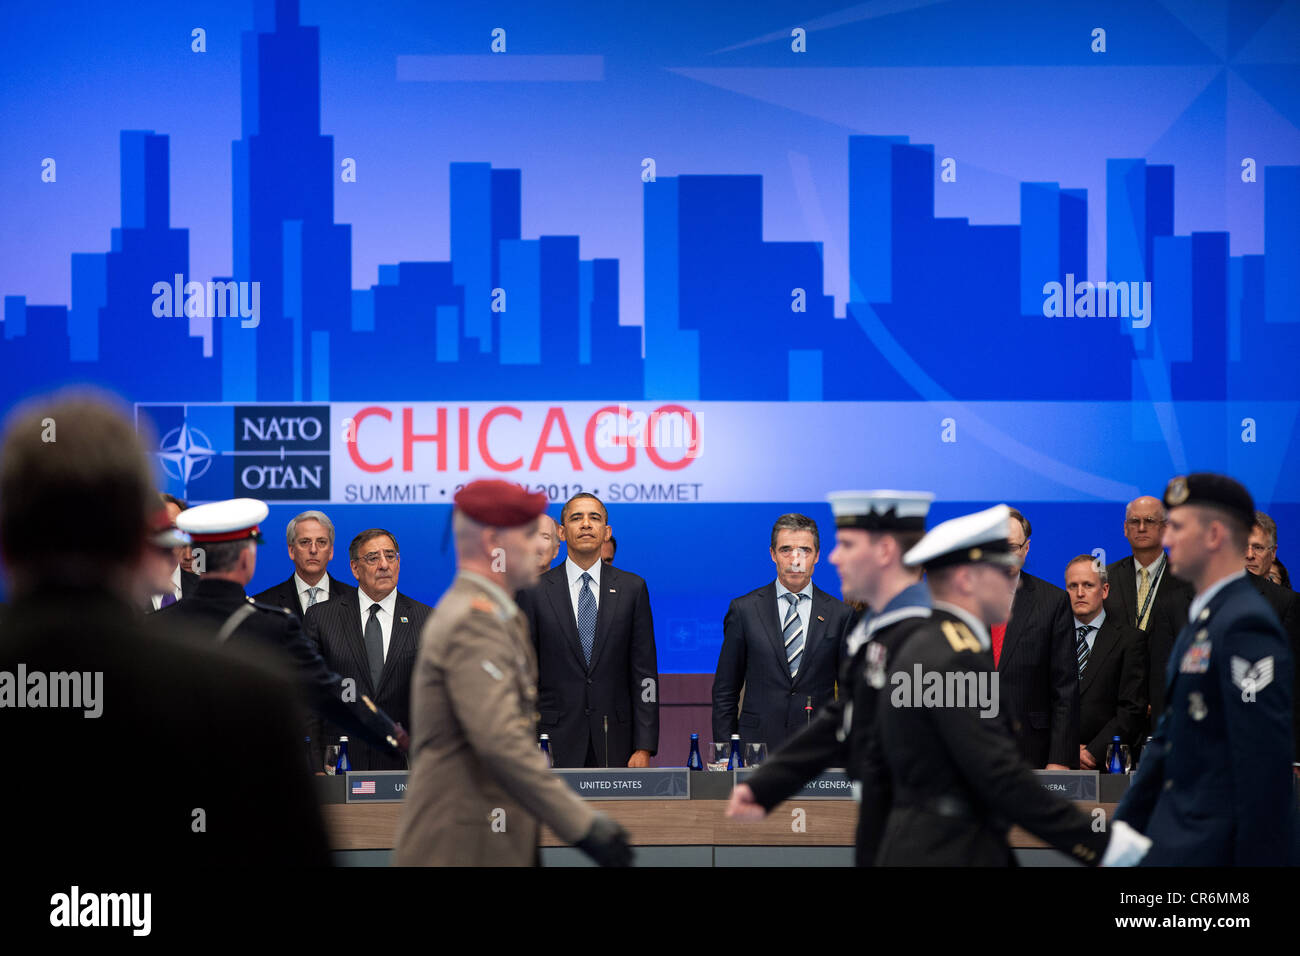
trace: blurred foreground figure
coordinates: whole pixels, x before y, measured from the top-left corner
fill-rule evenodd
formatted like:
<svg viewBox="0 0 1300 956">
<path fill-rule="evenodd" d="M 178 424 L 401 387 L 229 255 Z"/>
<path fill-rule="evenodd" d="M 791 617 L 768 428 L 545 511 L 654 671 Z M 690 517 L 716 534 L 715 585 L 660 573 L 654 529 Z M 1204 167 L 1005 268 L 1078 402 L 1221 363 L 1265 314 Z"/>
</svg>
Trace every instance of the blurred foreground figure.
<svg viewBox="0 0 1300 956">
<path fill-rule="evenodd" d="M 301 723 L 293 688 L 254 659 L 149 635 L 137 611 L 174 557 L 158 528 L 166 523 L 142 446 L 127 419 L 102 396 L 62 395 L 36 401 L 11 415 L 0 448 L 0 543 L 13 601 L 0 633 L 0 736 L 6 744 L 5 760 L 21 776 L 0 790 L 0 819 L 6 820 L 6 855 L 9 860 L 66 866 L 71 880 L 85 865 L 142 867 L 161 874 L 173 866 L 324 864 L 328 860 L 319 810 L 302 769 Z M 256 790 L 250 790 L 250 775 L 238 769 L 255 770 Z"/>
<path fill-rule="evenodd" d="M 525 618 L 510 595 L 535 583 L 545 547 L 537 521 L 546 506 L 545 494 L 528 494 L 517 485 L 497 480 L 472 482 L 456 495 L 453 520 L 458 573 L 425 626 L 412 685 L 411 772 L 395 845 L 396 865 L 525 866 L 537 863 L 540 822 L 605 866 L 630 865 L 632 856 L 624 831 L 616 822 L 592 809 L 550 770 L 536 739 L 537 664 Z"/>
</svg>

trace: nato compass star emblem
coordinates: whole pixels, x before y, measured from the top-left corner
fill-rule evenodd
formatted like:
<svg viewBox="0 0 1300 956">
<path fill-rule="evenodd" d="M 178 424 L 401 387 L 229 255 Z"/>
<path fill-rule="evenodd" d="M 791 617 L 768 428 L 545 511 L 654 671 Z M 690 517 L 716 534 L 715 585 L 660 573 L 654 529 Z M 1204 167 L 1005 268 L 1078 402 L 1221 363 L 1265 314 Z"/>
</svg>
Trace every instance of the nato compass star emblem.
<svg viewBox="0 0 1300 956">
<path fill-rule="evenodd" d="M 179 480 L 186 485 L 193 479 L 201 477 L 210 468 L 212 459 L 218 454 L 212 447 L 210 440 L 202 431 L 191 427 L 186 423 L 170 431 L 163 437 L 158 454 L 168 475 Z"/>
</svg>

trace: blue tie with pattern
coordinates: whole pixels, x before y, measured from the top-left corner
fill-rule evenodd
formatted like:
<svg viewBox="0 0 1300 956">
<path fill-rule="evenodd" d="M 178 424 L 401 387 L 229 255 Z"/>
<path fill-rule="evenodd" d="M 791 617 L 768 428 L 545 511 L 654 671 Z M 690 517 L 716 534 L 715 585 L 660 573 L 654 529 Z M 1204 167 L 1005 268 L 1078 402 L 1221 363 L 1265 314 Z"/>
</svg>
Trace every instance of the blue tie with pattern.
<svg viewBox="0 0 1300 956">
<path fill-rule="evenodd" d="M 1087 636 L 1091 630 L 1096 628 L 1091 625 L 1081 625 L 1077 630 L 1076 635 L 1077 639 L 1076 652 L 1078 667 L 1078 674 L 1081 679 L 1085 670 L 1090 651 L 1087 641 Z"/>
<path fill-rule="evenodd" d="M 581 577 L 582 585 L 579 593 L 578 604 L 578 629 L 586 664 L 590 666 L 593 652 L 597 612 L 597 605 L 589 584 L 594 580 L 589 573 L 584 571 Z"/>
<path fill-rule="evenodd" d="M 803 625 L 798 612 L 798 606 L 801 595 L 790 592 L 783 595 L 790 605 L 783 624 L 783 635 L 788 664 L 792 678 L 797 675 L 799 665 L 805 642 Z"/>
</svg>

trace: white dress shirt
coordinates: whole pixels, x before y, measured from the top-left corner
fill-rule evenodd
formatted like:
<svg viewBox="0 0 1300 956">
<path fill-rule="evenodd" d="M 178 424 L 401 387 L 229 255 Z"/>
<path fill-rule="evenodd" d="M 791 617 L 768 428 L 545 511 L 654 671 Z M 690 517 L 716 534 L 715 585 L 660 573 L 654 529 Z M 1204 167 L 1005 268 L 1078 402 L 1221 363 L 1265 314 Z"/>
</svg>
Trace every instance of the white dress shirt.
<svg viewBox="0 0 1300 956">
<path fill-rule="evenodd" d="M 1091 653 L 1095 639 L 1104 622 L 1106 614 L 1103 608 L 1093 620 L 1087 624 L 1094 629 L 1089 631 L 1085 639 L 1090 653 Z M 1086 626 L 1076 616 L 1074 619 L 1074 625 L 1076 636 L 1079 627 Z M 1076 637 L 1076 648 L 1077 646 L 1077 635 Z"/>
<path fill-rule="evenodd" d="M 384 598 L 377 601 L 366 594 L 360 586 L 357 591 L 361 613 L 362 636 L 370 617 L 370 609 L 372 604 L 379 603 L 381 610 L 377 613 L 382 633 L 383 654 L 386 662 L 392 632 L 397 592 L 395 588 Z"/>
<path fill-rule="evenodd" d="M 295 587 L 300 603 L 301 609 L 305 613 L 310 603 L 310 591 L 313 586 L 320 590 L 316 597 L 316 604 L 329 600 L 329 577 L 327 573 L 323 575 L 317 585 L 308 585 L 295 571 L 294 578 Z"/>
<path fill-rule="evenodd" d="M 181 600 L 182 596 L 182 590 L 180 580 L 181 569 L 178 563 L 172 573 L 171 577 L 172 589 L 174 596 L 177 601 Z M 155 611 L 160 609 L 163 595 L 159 594 L 151 595 L 151 600 Z"/>
<path fill-rule="evenodd" d="M 796 606 L 803 630 L 804 647 L 807 651 L 812 602 L 812 580 L 797 594 L 808 596 L 806 600 L 801 597 Z M 776 602 L 778 614 L 778 628 L 780 629 L 785 622 L 789 609 L 789 602 L 784 595 L 792 593 L 778 578 L 776 582 Z M 790 651 L 787 647 L 787 656 Z"/>
<path fill-rule="evenodd" d="M 1149 607 L 1154 608 L 1155 593 L 1158 589 L 1158 584 L 1163 584 L 1163 573 L 1157 583 L 1156 574 L 1162 561 L 1167 559 L 1163 551 L 1149 565 L 1143 566 L 1134 557 L 1134 569 L 1135 597 L 1141 590 L 1141 571 L 1145 568 L 1152 591 L 1149 601 Z M 1140 615 L 1142 609 L 1139 605 L 1135 612 Z"/>
<path fill-rule="evenodd" d="M 577 621 L 579 596 L 582 586 L 581 576 L 585 571 L 570 558 L 566 557 L 565 566 L 576 625 Z M 589 587 L 596 604 L 598 611 L 601 595 L 600 582 L 603 562 L 598 559 L 586 572 L 590 574 L 593 580 Z"/>
</svg>

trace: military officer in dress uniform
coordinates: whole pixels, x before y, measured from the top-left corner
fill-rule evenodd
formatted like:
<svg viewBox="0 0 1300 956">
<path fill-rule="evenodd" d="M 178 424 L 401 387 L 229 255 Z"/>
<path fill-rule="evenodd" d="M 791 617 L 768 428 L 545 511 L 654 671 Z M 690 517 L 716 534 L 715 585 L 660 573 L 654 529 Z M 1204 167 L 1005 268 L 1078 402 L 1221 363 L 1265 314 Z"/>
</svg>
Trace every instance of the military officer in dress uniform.
<svg viewBox="0 0 1300 956">
<path fill-rule="evenodd" d="M 1085 864 L 1100 864 L 1112 834 L 1094 831 L 1090 816 L 1042 788 L 1021 756 L 1004 718 L 999 720 L 989 627 L 1008 618 L 1021 562 L 1009 543 L 1010 508 L 1000 505 L 935 526 L 904 558 L 905 565 L 926 569 L 933 610 L 893 656 L 889 666 L 888 691 L 880 694 L 875 725 L 881 765 L 877 772 L 885 775 L 891 803 L 875 864 L 879 865 L 1013 865 L 1015 860 L 1006 836 L 1011 824 L 1017 824 Z M 1120 823 L 1109 863 L 1122 862 L 1127 846 L 1145 841 Z"/>
<path fill-rule="evenodd" d="M 524 866 L 537 863 L 540 822 L 550 827 L 561 839 L 573 843 L 602 865 L 629 865 L 632 854 L 622 827 L 581 800 L 548 766 L 537 744 L 537 663 L 526 621 L 511 595 L 536 583 L 544 542 L 537 528 L 548 499 L 506 481 L 490 480 L 469 483 L 455 496 L 453 520 L 458 573 L 426 623 L 412 682 L 413 743 L 410 776 L 395 844 L 394 861 L 397 865 Z"/>
<path fill-rule="evenodd" d="M 932 494 L 923 492 L 847 491 L 828 495 L 837 528 L 836 546 L 829 558 L 839 572 L 844 600 L 864 602 L 875 611 L 866 613 L 849 632 L 845 663 L 839 675 L 839 697 L 820 710 L 809 726 L 772 755 L 747 782 L 734 788 L 727 814 L 742 819 L 758 820 L 826 768 L 845 767 L 854 783 L 854 794 L 862 803 L 857 836 L 856 863 L 868 867 L 874 859 L 882 819 L 878 810 L 884 803 L 877 778 L 864 779 L 871 725 L 876 711 L 876 699 L 884 687 L 887 661 L 913 630 L 929 616 L 930 594 L 920 579 L 920 571 L 904 567 L 902 556 L 922 538 Z"/>
<path fill-rule="evenodd" d="M 1291 696 L 1294 664 L 1286 635 L 1274 611 L 1246 577 L 1242 557 L 1256 513 L 1251 495 L 1242 485 L 1227 476 L 1199 473 L 1172 479 L 1163 494 L 1168 516 L 1163 542 L 1172 572 L 1192 582 L 1195 589 L 1187 623 L 1177 638 L 1165 674 L 1167 705 L 1131 786 L 1116 811 L 1116 818 L 1125 821 L 1154 841 L 1143 865 L 1286 865 L 1293 825 Z"/>
<path fill-rule="evenodd" d="M 258 603 L 246 595 L 245 588 L 255 572 L 257 544 L 263 542 L 258 527 L 270 511 L 265 503 L 248 497 L 195 506 L 176 517 L 176 527 L 189 536 L 197 553 L 202 549 L 202 578 L 190 596 L 149 616 L 148 621 L 155 633 L 168 633 L 187 628 L 219 644 L 232 641 L 268 647 L 301 687 L 307 704 L 345 730 L 390 754 L 398 754 L 406 746 L 406 732 L 366 699 L 345 692 L 340 676 L 330 671 L 294 615 L 280 607 Z"/>
</svg>

